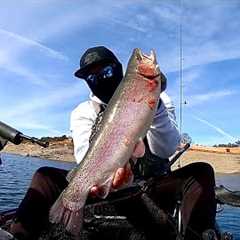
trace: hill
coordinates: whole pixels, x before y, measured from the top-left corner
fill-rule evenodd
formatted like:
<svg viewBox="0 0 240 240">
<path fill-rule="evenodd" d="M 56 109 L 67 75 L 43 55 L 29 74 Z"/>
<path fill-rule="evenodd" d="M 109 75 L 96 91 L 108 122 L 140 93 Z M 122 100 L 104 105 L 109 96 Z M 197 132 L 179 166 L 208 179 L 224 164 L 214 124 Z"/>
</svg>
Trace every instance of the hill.
<svg viewBox="0 0 240 240">
<path fill-rule="evenodd" d="M 222 147 L 211 147 L 196 145 L 192 145 L 190 149 L 181 157 L 181 167 L 191 163 L 201 161 L 206 162 L 212 165 L 216 173 L 231 173 L 240 172 L 240 147 L 234 147 L 230 148 Z M 74 162 L 73 150 L 73 146 L 72 139 L 67 137 L 63 139 L 49 139 L 49 148 L 43 148 L 35 144 L 30 143 L 26 142 L 20 145 L 15 145 L 8 143 L 3 152 L 9 153 L 18 154 L 28 157 L 38 157 L 44 159 L 49 159 L 53 160 Z M 174 163 L 173 169 L 176 169 L 178 164 Z"/>
</svg>

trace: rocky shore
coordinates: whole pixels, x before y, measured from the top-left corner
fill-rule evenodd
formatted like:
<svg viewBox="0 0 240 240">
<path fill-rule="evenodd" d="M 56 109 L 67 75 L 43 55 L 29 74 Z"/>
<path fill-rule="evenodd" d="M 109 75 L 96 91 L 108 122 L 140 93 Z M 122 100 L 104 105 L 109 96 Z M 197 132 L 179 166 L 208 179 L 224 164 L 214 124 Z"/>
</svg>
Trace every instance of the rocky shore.
<svg viewBox="0 0 240 240">
<path fill-rule="evenodd" d="M 226 173 L 224 174 L 240 173 L 240 147 L 233 148 L 229 148 L 209 147 L 193 145 L 180 159 L 181 167 L 191 163 L 200 161 L 208 163 L 212 165 L 216 173 Z M 49 141 L 49 147 L 45 148 L 39 146 L 35 144 L 29 143 L 24 143 L 20 145 L 14 145 L 9 142 L 2 152 L 22 155 L 28 157 L 38 157 L 42 159 L 46 159 L 62 161 L 74 162 L 73 150 L 73 146 L 72 139 L 68 138 L 69 139 Z M 178 162 L 173 165 L 173 169 L 176 169 L 178 166 Z"/>
<path fill-rule="evenodd" d="M 8 153 L 17 154 L 28 157 L 38 157 L 42 159 L 55 160 L 71 162 L 75 161 L 73 154 L 73 144 L 71 138 L 59 141 L 51 141 L 50 140 L 48 148 L 44 148 L 36 144 L 34 144 L 27 142 L 23 143 L 19 145 L 15 145 L 11 143 L 8 143 L 6 147 L 4 148 L 2 152 Z"/>
</svg>

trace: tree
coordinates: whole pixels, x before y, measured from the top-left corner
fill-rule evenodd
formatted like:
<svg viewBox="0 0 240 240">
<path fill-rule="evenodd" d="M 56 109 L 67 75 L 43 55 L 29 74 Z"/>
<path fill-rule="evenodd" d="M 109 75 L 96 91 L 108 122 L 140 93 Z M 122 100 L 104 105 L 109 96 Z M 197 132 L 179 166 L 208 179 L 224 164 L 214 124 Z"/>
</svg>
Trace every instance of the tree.
<svg viewBox="0 0 240 240">
<path fill-rule="evenodd" d="M 237 144 L 239 147 L 240 143 L 240 140 L 236 141 L 235 144 Z"/>
</svg>

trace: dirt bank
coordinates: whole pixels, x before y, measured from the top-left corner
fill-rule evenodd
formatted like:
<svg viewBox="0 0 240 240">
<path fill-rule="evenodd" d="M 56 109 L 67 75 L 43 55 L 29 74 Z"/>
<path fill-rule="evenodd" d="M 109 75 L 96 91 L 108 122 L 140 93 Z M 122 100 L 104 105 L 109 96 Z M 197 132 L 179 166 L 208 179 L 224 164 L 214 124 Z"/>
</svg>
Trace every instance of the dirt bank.
<svg viewBox="0 0 240 240">
<path fill-rule="evenodd" d="M 74 162 L 73 150 L 73 146 L 71 138 L 66 140 L 62 141 L 55 141 L 49 142 L 49 147 L 45 148 L 39 146 L 35 144 L 28 143 L 24 143 L 20 145 L 15 145 L 9 142 L 2 152 L 9 153 L 18 154 L 24 156 L 34 157 L 38 157 L 44 159 L 56 160 L 63 161 Z"/>
<path fill-rule="evenodd" d="M 216 173 L 223 173 L 227 174 L 240 172 L 240 148 L 225 148 L 209 147 L 199 146 L 193 145 L 181 158 L 181 166 L 184 166 L 190 163 L 197 162 L 201 161 L 206 162 L 212 165 Z M 29 143 L 25 143 L 17 146 L 10 143 L 7 145 L 3 152 L 10 153 L 19 154 L 25 156 L 29 156 L 38 157 L 44 159 L 49 159 L 54 160 L 74 162 L 73 149 L 72 139 L 67 139 L 62 141 L 51 141 L 48 148 L 42 148 L 37 145 Z M 172 169 L 176 169 L 179 163 L 175 163 Z"/>
<path fill-rule="evenodd" d="M 200 162 L 198 161 L 209 163 L 214 169 L 216 173 L 223 173 L 227 174 L 234 173 L 240 173 L 240 154 L 222 153 L 200 151 L 192 150 L 188 150 L 180 159 L 181 166 L 184 166 L 191 163 L 196 162 Z M 174 164 L 173 169 L 176 169 L 178 165 L 178 162 Z"/>
</svg>

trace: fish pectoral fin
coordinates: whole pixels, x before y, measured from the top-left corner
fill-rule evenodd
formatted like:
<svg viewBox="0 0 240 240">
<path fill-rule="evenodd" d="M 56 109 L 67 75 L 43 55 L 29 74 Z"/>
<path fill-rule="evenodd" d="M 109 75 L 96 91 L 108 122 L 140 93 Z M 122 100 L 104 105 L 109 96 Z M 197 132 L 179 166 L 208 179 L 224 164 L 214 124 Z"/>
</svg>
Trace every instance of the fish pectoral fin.
<svg viewBox="0 0 240 240">
<path fill-rule="evenodd" d="M 105 198 L 106 198 L 110 191 L 112 187 L 112 183 L 114 175 L 113 173 L 104 183 L 99 186 L 100 191 L 97 194 L 97 196 L 104 199 Z"/>
</svg>

